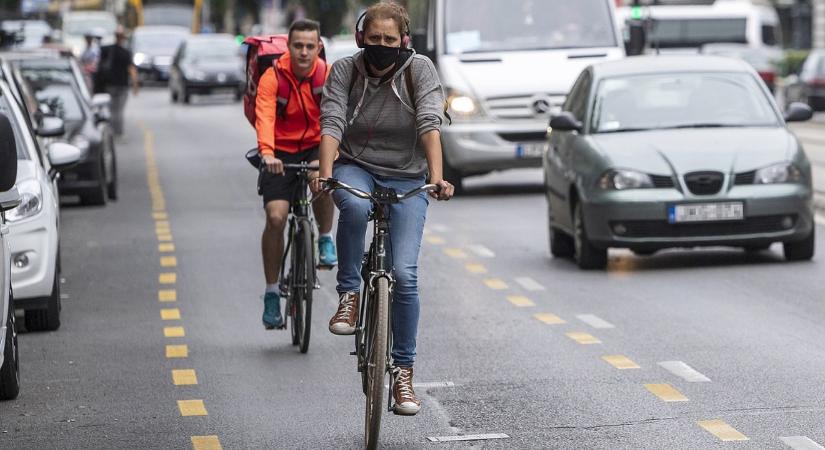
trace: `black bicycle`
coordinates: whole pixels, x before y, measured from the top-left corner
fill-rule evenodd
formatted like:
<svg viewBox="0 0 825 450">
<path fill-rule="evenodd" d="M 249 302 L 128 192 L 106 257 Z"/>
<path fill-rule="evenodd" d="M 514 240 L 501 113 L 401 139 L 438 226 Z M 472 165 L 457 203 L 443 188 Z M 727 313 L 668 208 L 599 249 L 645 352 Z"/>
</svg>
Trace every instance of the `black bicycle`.
<svg viewBox="0 0 825 450">
<path fill-rule="evenodd" d="M 398 194 L 395 190 L 386 188 L 377 188 L 375 192 L 369 193 L 349 186 L 333 178 L 324 180 L 326 191 L 342 189 L 360 198 L 371 201 L 373 207 L 370 219 L 374 224 L 373 238 L 368 251 L 363 257 L 361 275 L 364 281 L 355 333 L 355 351 L 350 354 L 357 356 L 357 368 L 362 376 L 362 388 L 366 397 L 365 420 L 365 442 L 368 449 L 377 449 L 382 414 L 381 401 L 385 384 L 385 377 L 390 376 L 390 387 L 394 386 L 394 363 L 391 355 L 392 343 L 391 319 L 392 315 L 392 294 L 394 283 L 392 264 L 388 255 L 390 219 L 386 206 L 400 202 L 424 192 L 438 191 L 439 187 L 434 184 L 427 184 L 404 194 Z M 387 412 L 392 410 L 392 389 L 388 391 Z"/>
</svg>

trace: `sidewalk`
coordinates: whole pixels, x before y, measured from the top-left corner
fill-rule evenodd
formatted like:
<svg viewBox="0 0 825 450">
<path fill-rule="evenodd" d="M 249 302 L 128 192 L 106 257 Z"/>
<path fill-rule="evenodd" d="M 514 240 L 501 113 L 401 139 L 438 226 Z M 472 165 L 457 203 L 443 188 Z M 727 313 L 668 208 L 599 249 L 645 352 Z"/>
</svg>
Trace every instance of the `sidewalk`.
<svg viewBox="0 0 825 450">
<path fill-rule="evenodd" d="M 800 124 L 793 124 L 791 127 L 802 142 L 806 153 L 811 163 L 814 189 L 816 194 L 815 201 L 817 208 L 820 212 L 825 212 L 825 121 L 817 117 L 818 120 Z"/>
</svg>

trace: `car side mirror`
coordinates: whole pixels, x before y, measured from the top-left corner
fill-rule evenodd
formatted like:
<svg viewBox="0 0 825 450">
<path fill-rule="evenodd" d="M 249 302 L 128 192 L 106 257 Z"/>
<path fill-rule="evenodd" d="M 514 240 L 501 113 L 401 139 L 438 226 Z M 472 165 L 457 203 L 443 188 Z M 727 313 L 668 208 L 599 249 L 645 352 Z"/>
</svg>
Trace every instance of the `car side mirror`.
<svg viewBox="0 0 825 450">
<path fill-rule="evenodd" d="M 785 112 L 784 116 L 785 122 L 802 122 L 810 120 L 813 116 L 813 112 L 812 108 L 808 105 L 803 103 L 795 102 L 790 104 Z"/>
<path fill-rule="evenodd" d="M 3 192 L 0 192 L 0 212 L 5 212 L 15 208 L 21 203 L 21 198 L 18 191 L 16 187 L 12 187 L 12 188 Z"/>
<path fill-rule="evenodd" d="M 6 116 L 0 113 L 0 192 L 8 191 L 15 185 L 17 173 L 17 151 L 15 137 L 10 122 Z"/>
<path fill-rule="evenodd" d="M 59 172 L 71 168 L 79 162 L 82 156 L 81 150 L 76 146 L 61 142 L 54 142 L 48 146 L 48 157 L 53 171 Z"/>
<path fill-rule="evenodd" d="M 37 130 L 37 135 L 41 137 L 59 137 L 65 134 L 65 124 L 62 118 L 51 116 L 43 116 L 41 123 Z"/>
<path fill-rule="evenodd" d="M 579 121 L 576 118 L 570 111 L 564 111 L 557 114 L 552 117 L 549 123 L 549 127 L 553 130 L 564 131 L 572 131 L 581 132 L 583 128 L 583 124 Z"/>
</svg>

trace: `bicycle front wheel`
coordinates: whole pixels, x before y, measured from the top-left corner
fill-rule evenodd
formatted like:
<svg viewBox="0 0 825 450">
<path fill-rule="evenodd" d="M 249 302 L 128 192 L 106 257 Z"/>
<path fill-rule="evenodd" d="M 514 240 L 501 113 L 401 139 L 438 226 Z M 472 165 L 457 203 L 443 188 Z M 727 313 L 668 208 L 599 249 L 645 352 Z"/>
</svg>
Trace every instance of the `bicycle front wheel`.
<svg viewBox="0 0 825 450">
<path fill-rule="evenodd" d="M 305 220 L 300 222 L 298 236 L 298 240 L 300 251 L 298 255 L 298 295 L 296 298 L 296 316 L 300 318 L 301 327 L 298 331 L 299 348 L 301 353 L 307 353 L 309 347 L 311 326 L 311 319 L 312 301 L 315 282 L 315 276 L 314 245 L 312 233 L 312 226 L 309 221 Z"/>
<path fill-rule="evenodd" d="M 376 449 L 378 445 L 378 440 L 383 409 L 383 399 L 387 365 L 389 304 L 389 286 L 387 278 L 381 277 L 376 280 L 376 284 L 369 307 L 367 322 L 366 368 L 367 386 L 365 417 L 365 439 L 367 449 Z"/>
</svg>

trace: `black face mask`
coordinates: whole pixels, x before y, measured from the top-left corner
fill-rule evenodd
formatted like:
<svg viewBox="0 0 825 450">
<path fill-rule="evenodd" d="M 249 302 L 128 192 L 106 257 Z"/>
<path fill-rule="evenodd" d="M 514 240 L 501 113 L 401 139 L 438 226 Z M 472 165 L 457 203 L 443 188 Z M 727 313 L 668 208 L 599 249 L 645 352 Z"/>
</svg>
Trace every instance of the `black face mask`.
<svg viewBox="0 0 825 450">
<path fill-rule="evenodd" d="M 365 61 L 378 71 L 383 71 L 396 63 L 400 54 L 400 47 L 388 47 L 380 45 L 365 45 L 364 55 Z"/>
</svg>

